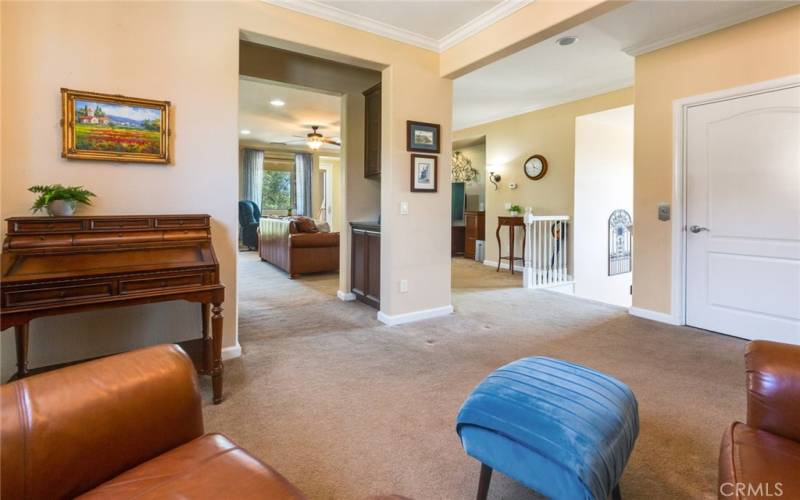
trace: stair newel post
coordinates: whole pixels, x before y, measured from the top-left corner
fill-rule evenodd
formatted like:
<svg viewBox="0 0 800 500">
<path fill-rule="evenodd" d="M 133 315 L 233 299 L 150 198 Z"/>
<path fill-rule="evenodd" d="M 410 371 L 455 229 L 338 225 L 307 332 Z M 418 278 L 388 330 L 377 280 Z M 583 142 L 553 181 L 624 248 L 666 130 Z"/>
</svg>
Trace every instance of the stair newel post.
<svg viewBox="0 0 800 500">
<path fill-rule="evenodd" d="M 534 254 L 536 246 L 534 242 L 536 237 L 532 226 L 533 222 L 533 214 L 532 207 L 526 207 L 524 217 L 524 221 L 527 237 L 525 241 L 526 248 L 524 254 L 525 256 L 523 272 L 523 287 L 528 288 L 534 288 L 534 274 L 533 263 L 537 261 Z"/>
</svg>

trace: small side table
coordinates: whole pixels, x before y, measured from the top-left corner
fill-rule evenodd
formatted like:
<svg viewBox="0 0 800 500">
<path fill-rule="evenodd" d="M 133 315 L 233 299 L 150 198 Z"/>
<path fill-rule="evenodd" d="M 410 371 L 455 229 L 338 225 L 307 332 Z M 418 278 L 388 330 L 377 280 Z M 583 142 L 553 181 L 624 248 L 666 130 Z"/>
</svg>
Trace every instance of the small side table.
<svg viewBox="0 0 800 500">
<path fill-rule="evenodd" d="M 509 260 L 509 265 L 512 276 L 514 273 L 514 262 L 521 259 L 524 263 L 525 253 L 526 228 L 523 216 L 499 216 L 496 232 L 496 236 L 498 244 L 498 263 L 497 272 L 499 272 L 501 263 L 504 259 Z M 514 257 L 514 251 L 515 227 L 521 227 L 523 232 L 523 244 L 522 257 Z M 502 256 L 502 248 L 500 236 L 500 231 L 503 226 L 508 226 L 509 230 L 509 256 Z"/>
</svg>

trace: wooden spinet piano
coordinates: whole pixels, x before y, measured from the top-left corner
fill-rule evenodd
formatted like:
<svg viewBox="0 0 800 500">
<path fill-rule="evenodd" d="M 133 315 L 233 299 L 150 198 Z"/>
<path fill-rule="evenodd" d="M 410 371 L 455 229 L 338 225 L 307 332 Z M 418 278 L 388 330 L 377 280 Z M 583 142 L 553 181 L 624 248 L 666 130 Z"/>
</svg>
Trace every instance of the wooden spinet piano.
<svg viewBox="0 0 800 500">
<path fill-rule="evenodd" d="M 126 216 L 16 217 L 7 219 L 8 227 L 3 247 L 1 289 L 0 330 L 15 327 L 17 358 L 17 378 L 25 377 L 29 372 L 27 364 L 29 323 L 33 318 L 97 309 L 175 300 L 200 302 L 202 318 L 202 338 L 182 344 L 193 357 L 198 372 L 212 377 L 214 403 L 221 403 L 223 366 L 221 357 L 224 287 L 219 280 L 219 265 L 211 242 L 210 215 L 142 215 Z"/>
</svg>

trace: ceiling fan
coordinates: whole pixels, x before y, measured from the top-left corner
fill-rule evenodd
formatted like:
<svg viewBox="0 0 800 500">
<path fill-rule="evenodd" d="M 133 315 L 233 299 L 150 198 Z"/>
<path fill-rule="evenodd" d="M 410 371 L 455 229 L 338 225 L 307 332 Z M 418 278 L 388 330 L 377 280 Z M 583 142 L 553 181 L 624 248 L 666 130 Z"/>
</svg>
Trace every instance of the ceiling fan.
<svg viewBox="0 0 800 500">
<path fill-rule="evenodd" d="M 312 125 L 312 132 L 307 134 L 305 137 L 299 136 L 294 136 L 303 139 L 300 140 L 287 141 L 285 144 L 299 143 L 304 142 L 313 150 L 318 150 L 324 144 L 330 144 L 338 147 L 342 146 L 339 140 L 323 136 L 318 130 L 321 126 Z"/>
</svg>

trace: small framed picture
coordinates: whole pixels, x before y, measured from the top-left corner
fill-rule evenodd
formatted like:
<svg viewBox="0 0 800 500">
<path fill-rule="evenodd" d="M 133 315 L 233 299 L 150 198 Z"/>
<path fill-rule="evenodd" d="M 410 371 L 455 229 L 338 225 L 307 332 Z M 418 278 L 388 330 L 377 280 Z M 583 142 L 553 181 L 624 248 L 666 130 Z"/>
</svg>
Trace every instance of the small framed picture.
<svg viewBox="0 0 800 500">
<path fill-rule="evenodd" d="M 411 154 L 411 192 L 429 192 L 433 193 L 437 192 L 438 186 L 438 178 L 437 157 L 429 155 Z"/>
<path fill-rule="evenodd" d="M 407 121 L 407 151 L 413 152 L 432 153 L 440 153 L 440 126 L 436 124 L 411 121 Z"/>
</svg>

